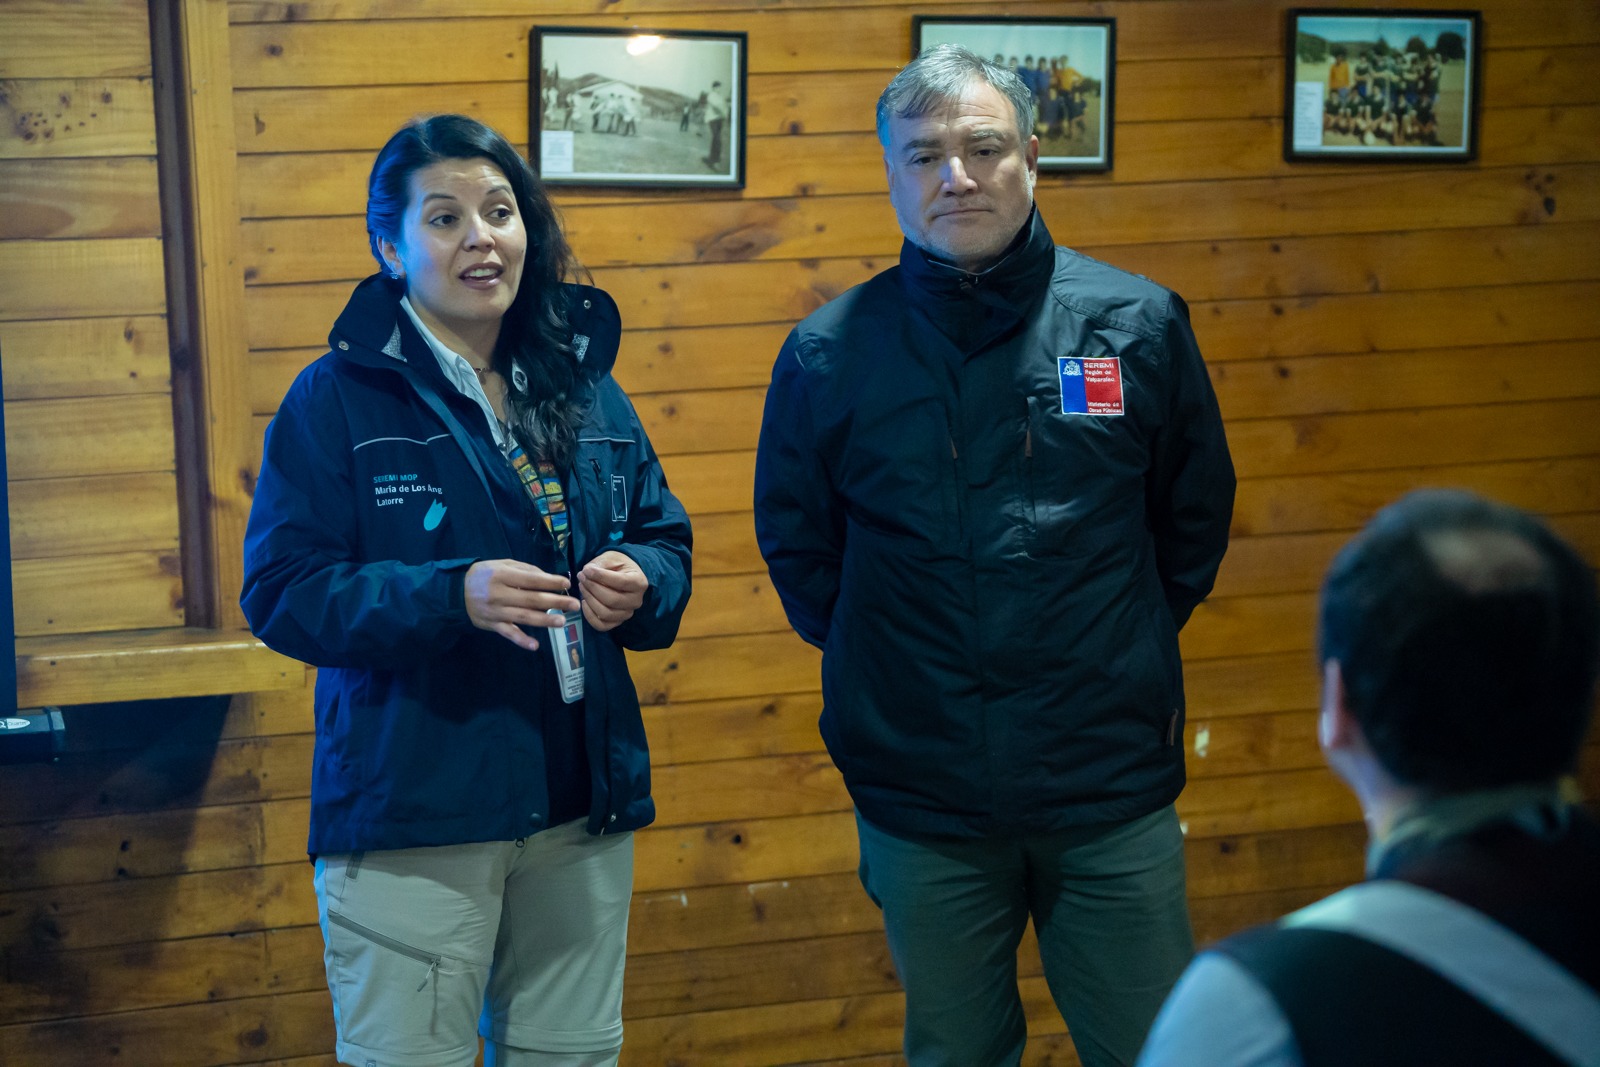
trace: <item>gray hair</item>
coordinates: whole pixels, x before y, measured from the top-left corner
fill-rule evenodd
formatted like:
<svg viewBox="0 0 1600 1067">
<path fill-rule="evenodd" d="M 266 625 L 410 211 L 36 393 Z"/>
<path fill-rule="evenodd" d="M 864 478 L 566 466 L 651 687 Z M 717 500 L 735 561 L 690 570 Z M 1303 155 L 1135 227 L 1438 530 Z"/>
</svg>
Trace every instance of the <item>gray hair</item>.
<svg viewBox="0 0 1600 1067">
<path fill-rule="evenodd" d="M 876 112 L 876 130 L 881 144 L 887 149 L 889 142 L 888 128 L 891 117 L 912 118 L 923 116 L 941 105 L 959 99 L 973 80 L 979 80 L 993 87 L 1009 100 L 1015 113 L 1020 137 L 1024 143 L 1031 134 L 1035 123 L 1036 105 L 1032 91 L 1014 71 L 997 65 L 958 45 L 942 44 L 927 49 L 899 72 L 880 95 Z"/>
</svg>

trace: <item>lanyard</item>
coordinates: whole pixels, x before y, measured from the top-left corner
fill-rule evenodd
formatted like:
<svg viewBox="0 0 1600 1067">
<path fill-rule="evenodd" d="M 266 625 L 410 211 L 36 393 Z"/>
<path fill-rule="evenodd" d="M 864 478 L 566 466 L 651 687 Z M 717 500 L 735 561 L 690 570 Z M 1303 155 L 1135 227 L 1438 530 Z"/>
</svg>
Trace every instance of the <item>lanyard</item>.
<svg viewBox="0 0 1600 1067">
<path fill-rule="evenodd" d="M 569 518 L 564 498 L 564 492 L 553 464 L 545 460 L 535 463 L 531 461 L 520 444 L 513 440 L 509 459 L 521 482 L 533 501 L 554 541 L 558 551 L 565 555 L 570 533 Z"/>
</svg>

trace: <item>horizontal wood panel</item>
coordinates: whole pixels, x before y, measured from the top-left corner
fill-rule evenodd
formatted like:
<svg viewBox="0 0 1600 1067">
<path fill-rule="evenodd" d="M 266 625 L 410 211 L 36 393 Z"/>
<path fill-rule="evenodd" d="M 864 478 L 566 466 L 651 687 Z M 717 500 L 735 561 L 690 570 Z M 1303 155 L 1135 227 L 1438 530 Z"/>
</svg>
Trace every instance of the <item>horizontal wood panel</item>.
<svg viewBox="0 0 1600 1067">
<path fill-rule="evenodd" d="M 257 692 L 304 685 L 306 667 L 271 651 L 247 633 L 187 628 L 17 638 L 16 647 L 18 706 L 66 705 L 125 700 L 154 700 L 232 692 Z"/>
<path fill-rule="evenodd" d="M 1477 373 L 1478 381 L 1453 383 L 1443 403 L 1530 396 L 1560 396 L 1587 389 L 1594 372 L 1583 365 L 1582 352 L 1600 338 L 1600 281 L 1576 281 L 1427 291 L 1195 302 L 1190 309 L 1196 335 L 1221 391 L 1229 388 L 1228 372 L 1219 365 L 1234 361 L 1444 349 L 1451 353 L 1399 357 L 1394 374 L 1395 403 L 1381 401 L 1388 376 L 1371 381 L 1344 381 L 1330 362 L 1309 362 L 1300 368 L 1311 376 L 1304 390 L 1294 380 L 1294 364 L 1242 370 L 1245 394 L 1263 400 L 1270 413 L 1279 414 L 1270 385 L 1276 380 L 1289 397 L 1287 411 L 1329 409 L 1311 399 L 1321 389 L 1394 408 L 1428 401 L 1427 382 L 1443 362 L 1459 351 L 1477 363 L 1489 358 L 1493 373 Z M 698 332 L 681 336 L 675 331 L 625 332 L 618 380 L 679 388 L 668 370 L 687 363 L 707 363 L 704 376 L 722 387 L 740 380 L 764 387 L 788 324 Z M 252 288 L 246 299 L 253 349 L 277 349 L 318 344 L 350 295 L 348 282 Z M 300 348 L 260 359 L 265 372 L 252 390 L 255 403 L 265 405 L 282 392 L 312 348 Z M 1571 341 L 1585 343 L 1565 350 L 1524 350 L 1512 346 Z M 741 420 L 723 424 L 753 441 L 748 410 Z M 703 438 L 700 451 L 738 447 Z M 1527 355 L 1526 369 L 1508 361 Z"/>
<path fill-rule="evenodd" d="M 173 470 L 172 404 L 166 395 L 141 396 L 7 402 L 5 406 L 5 431 L 8 473 L 12 480 L 67 477 L 90 474 L 146 473 Z"/>
<path fill-rule="evenodd" d="M 1305 769 L 1227 777 L 1202 777 L 1191 781 L 1176 803 L 1180 819 L 1190 840 L 1222 836 L 1335 826 L 1361 821 L 1361 810 L 1351 792 L 1327 769 L 1319 766 Z"/>
<path fill-rule="evenodd" d="M 764 820 L 746 820 L 695 827 L 652 828 L 636 834 L 635 890 L 646 891 L 701 885 L 745 883 L 809 875 L 837 873 L 853 870 L 858 859 L 853 815 L 849 811 Z"/>
<path fill-rule="evenodd" d="M 70 157 L 153 156 L 156 150 L 153 89 L 149 78 L 50 78 L 46 79 L 0 82 L 0 159 L 56 159 Z"/>
<path fill-rule="evenodd" d="M 1042 184 L 1035 190 L 1044 218 L 1064 228 L 1057 238 L 1082 249 L 1131 243 L 1214 240 L 1218 232 L 1240 239 L 1595 221 L 1600 218 L 1600 164 L 1571 164 L 1532 171 L 1520 168 L 1447 172 L 1386 171 L 1243 179 L 1236 182 L 1174 182 L 1098 188 L 1093 198 Z M 762 200 L 573 205 L 564 210 L 568 236 L 579 259 L 593 268 L 789 259 L 880 258 L 897 256 L 901 241 L 886 195 L 866 194 Z M 335 272 L 358 278 L 372 272 L 359 219 L 345 216 L 330 237 L 328 223 L 287 220 L 246 223 L 243 254 L 258 276 L 269 254 L 305 258 L 316 249 L 332 250 Z M 277 348 L 317 344 L 320 336 L 267 334 L 251 329 L 252 348 Z M 301 277 L 319 266 L 274 272 L 277 277 Z"/>
<path fill-rule="evenodd" d="M 82 885 L 28 890 L 0 894 L 0 944 L 41 952 L 93 948 L 316 924 L 317 912 L 309 865 L 303 859 L 295 863 L 201 872 L 188 875 L 119 880 Z"/>
<path fill-rule="evenodd" d="M 0 781 L 0 799 L 6 803 L 7 823 L 14 824 L 113 815 L 117 816 L 305 797 L 309 795 L 314 737 L 310 733 L 261 738 L 225 739 L 173 736 L 162 721 L 138 732 L 122 729 L 124 747 L 92 752 L 69 752 L 52 765 L 29 764 L 13 766 Z M 73 708 L 64 713 L 69 735 L 77 735 L 85 728 L 83 708 Z"/>
<path fill-rule="evenodd" d="M 158 238 L 106 238 L 63 241 L 9 240 L 0 250 L 0 319 L 49 319 L 117 315 L 158 315 L 164 313 L 166 301 L 162 244 Z"/>
<path fill-rule="evenodd" d="M 767 634 L 681 639 L 670 649 L 643 653 L 629 653 L 630 669 L 642 702 L 659 704 L 808 692 L 818 689 L 820 654 L 791 633 L 777 632 Z"/>
<path fill-rule="evenodd" d="M 1186 659 L 1183 668 L 1188 721 L 1197 724 L 1215 718 L 1317 708 L 1319 695 L 1320 670 L 1308 647 L 1284 653 L 1262 654 L 1251 651 L 1210 659 Z"/>
<path fill-rule="evenodd" d="M 0 160 L 0 240 L 54 238 L 127 237 L 158 237 L 161 231 L 155 159 L 141 157 L 116 157 L 83 159 Z"/>
<path fill-rule="evenodd" d="M 393 0 L 229 0 L 230 20 L 235 23 L 432 18 L 440 12 L 439 0 L 434 3 L 404 3 Z M 606 6 L 612 15 L 644 17 L 678 11 L 748 11 L 750 0 L 614 0 Z M 1520 11 L 1507 20 L 1507 36 L 1494 41 L 1495 47 L 1505 47 L 1509 41 L 1559 46 L 1574 38 L 1550 37 L 1550 28 L 1522 18 Z M 869 7 L 905 7 L 904 0 L 778 0 L 762 6 L 778 12 L 811 9 L 851 9 Z M 486 17 L 525 14 L 526 7 L 517 0 L 455 0 L 448 9 L 459 17 Z M 549 14 L 582 15 L 593 11 L 591 0 L 546 0 L 541 9 Z M 916 10 L 952 8 L 938 14 L 961 14 L 965 5 L 959 0 L 924 0 Z M 1449 7 L 1449 0 L 1428 0 L 1411 6 L 1418 8 Z M 1545 13 L 1553 0 L 1528 5 L 1534 18 Z M 1035 13 L 1025 5 L 1008 4 L 1005 10 L 1024 14 Z M 1588 23 L 1580 21 L 1564 28 L 1579 33 Z M 1117 14 L 1122 5 L 1110 4 L 1105 14 Z M 1270 5 L 1255 5 L 1257 12 L 1273 9 Z"/>
<path fill-rule="evenodd" d="M 185 621 L 180 563 L 176 552 L 149 551 L 34 559 L 13 559 L 12 572 L 16 635 L 27 636 L 181 627 Z"/>
<path fill-rule="evenodd" d="M 1314 639 L 1315 596 L 1311 594 L 1281 594 L 1208 600 L 1197 608 L 1180 634 L 1180 648 L 1186 662 L 1235 655 L 1243 648 L 1259 653 L 1292 652 L 1310 648 Z"/>
<path fill-rule="evenodd" d="M 236 85 L 243 87 L 393 83 L 399 75 L 415 83 L 447 83 L 460 74 L 440 50 L 430 46 L 442 31 L 450 34 L 452 53 L 480 56 L 477 77 L 500 81 L 525 78 L 528 71 L 527 18 L 486 18 L 448 22 L 427 19 L 313 24 L 236 24 L 231 32 Z M 849 14 L 849 33 L 840 34 L 838 13 L 795 9 L 785 13 L 781 33 L 751 32 L 749 65 L 752 72 L 816 70 L 822 55 L 832 70 L 893 69 L 903 62 L 909 45 L 909 15 L 920 8 L 910 5 L 900 8 L 862 7 Z M 1192 10 L 1180 0 L 1150 0 L 1117 6 L 1119 60 L 1278 56 L 1281 45 L 1281 19 L 1264 16 L 1261 4 L 1244 0 L 1215 0 L 1207 9 L 1205 34 L 1194 33 Z M 1542 0 L 1496 12 L 1496 47 L 1593 43 L 1600 38 L 1600 19 L 1584 6 Z M 650 16 L 650 29 L 724 29 L 729 16 L 714 12 L 662 13 Z M 563 24 L 615 27 L 638 23 L 625 16 L 571 15 Z M 1061 12 L 1056 3 L 1008 3 L 1008 14 L 1054 16 Z M 415 55 L 418 61 L 399 67 L 385 59 L 394 54 Z"/>
<path fill-rule="evenodd" d="M 1506 402 L 1505 416 L 1516 419 L 1539 407 L 1533 400 L 1560 401 L 1550 409 L 1549 433 L 1563 433 L 1567 418 L 1582 418 L 1586 400 L 1600 395 L 1600 361 L 1595 360 L 1595 340 L 1537 350 L 1496 352 L 1489 370 L 1465 361 L 1413 353 L 1394 358 L 1384 355 L 1213 364 L 1236 464 L 1243 475 L 1288 473 L 1278 465 L 1295 463 L 1294 450 L 1312 445 L 1332 449 L 1328 441 L 1308 442 L 1303 439 L 1366 412 L 1364 426 L 1398 424 L 1429 426 L 1419 410 L 1452 408 Z M 729 452 L 755 447 L 765 398 L 763 388 L 633 396 L 641 421 L 658 451 L 670 456 L 696 452 Z M 1291 431 L 1294 448 L 1283 446 L 1280 432 L 1262 429 L 1256 422 Z M 1270 389 L 1275 379 L 1291 399 L 1278 406 Z M 1273 433 L 1265 458 L 1256 454 L 1263 433 Z M 1331 454 L 1327 463 L 1317 460 L 1317 470 L 1342 463 L 1342 457 Z M 1590 451 L 1582 442 L 1593 438 L 1578 432 L 1578 450 Z M 1391 441 L 1401 429 L 1397 425 L 1383 431 Z M 1228 373 L 1238 365 L 1246 372 L 1231 380 Z M 1242 378 L 1242 388 L 1234 393 L 1227 386 Z M 1490 300 L 1504 310 L 1512 302 Z M 1304 385 L 1294 379 L 1304 370 Z M 1362 466 L 1387 465 L 1363 460 Z"/>
<path fill-rule="evenodd" d="M 171 378 L 166 320 L 158 315 L 109 318 L 60 319 L 0 323 L 0 349 L 4 354 L 4 394 L 7 400 L 21 400 L 170 392 Z"/>
<path fill-rule="evenodd" d="M 241 153 L 346 152 L 347 158 L 325 155 L 241 160 L 241 210 L 248 216 L 358 213 L 373 152 L 408 118 L 445 107 L 473 115 L 521 143 L 529 135 L 526 88 L 520 78 L 512 82 L 453 82 L 442 105 L 439 86 L 344 86 L 335 88 L 242 90 L 235 95 L 236 136 Z M 1145 123 L 1282 118 L 1282 60 L 1274 56 L 1119 62 L 1117 91 L 1118 163 L 1110 176 L 1074 176 L 1072 183 L 1127 180 L 1127 136 Z M 837 180 L 827 167 L 812 165 L 805 179 L 761 165 L 768 153 L 804 151 L 803 144 L 780 147 L 769 142 L 772 135 L 873 134 L 873 104 L 891 75 L 885 71 L 833 71 L 751 75 L 748 86 L 749 182 L 745 196 L 791 195 L 798 184 L 827 193 Z M 1497 50 L 1485 73 L 1483 150 L 1501 152 L 1501 132 L 1520 142 L 1522 134 L 1498 115 L 1500 109 L 1595 104 L 1600 95 L 1589 73 L 1600 60 L 1600 46 L 1578 45 L 1562 48 Z M 658 194 L 645 191 L 561 190 L 559 200 L 649 199 Z M 296 120 L 305 113 L 332 110 L 342 115 L 340 124 L 309 124 Z M 1276 144 L 1256 165 L 1279 167 L 1282 153 Z M 1190 174 L 1191 161 L 1174 173 Z"/>
<path fill-rule="evenodd" d="M 328 992 L 324 991 L 292 993 L 0 1028 L 0 1061 L 19 1064 L 127 1062 L 161 1064 L 165 1067 L 209 1067 L 216 1064 L 259 1062 L 261 1058 L 311 1055 L 331 1047 L 334 1035 Z"/>
<path fill-rule="evenodd" d="M 1213 789 L 1222 791 L 1223 803 L 1235 798 L 1234 790 L 1242 775 L 1267 775 L 1274 771 L 1303 771 L 1324 766 L 1317 738 L 1317 715 L 1313 710 L 1196 719 L 1192 705 L 1185 734 L 1188 772 L 1191 780 L 1218 779 Z M 1277 795 L 1294 785 L 1284 779 L 1268 777 L 1263 779 Z M 1217 802 L 1217 797 L 1207 797 L 1190 811 L 1201 815 L 1207 806 Z"/>
<path fill-rule="evenodd" d="M 1470 489 L 1514 505 L 1542 513 L 1564 513 L 1592 508 L 1600 496 L 1600 458 L 1600 454 L 1501 462 L 1463 462 L 1431 467 L 1407 466 L 1375 471 L 1355 471 L 1245 480 L 1240 482 L 1233 522 L 1234 536 L 1258 533 L 1350 529 L 1364 524 L 1379 508 L 1414 489 L 1434 486 Z"/>
<path fill-rule="evenodd" d="M 1077 246 L 1077 250 L 1175 289 L 1191 302 L 1226 299 L 1381 293 L 1554 281 L 1592 280 L 1600 274 L 1600 258 L 1594 255 L 1600 223 L 1544 224 L 1353 236 L 1348 235 Z M 617 299 L 625 327 L 630 330 L 797 320 L 843 291 L 896 264 L 896 255 L 875 258 L 811 259 L 596 269 L 593 281 Z M 328 281 L 353 282 L 374 270 L 359 217 L 265 220 L 243 225 L 247 277 L 264 284 Z"/>
<path fill-rule="evenodd" d="M 448 32 L 454 51 L 479 57 L 473 72 L 478 79 L 500 81 L 526 79 L 529 66 L 528 19 L 484 18 L 449 22 L 424 19 L 360 23 L 234 25 L 231 38 L 235 84 L 240 87 L 393 84 L 399 82 L 445 84 L 460 76 L 460 68 L 429 45 Z M 829 11 L 786 11 L 781 33 L 750 33 L 748 62 L 751 73 L 815 70 L 822 55 L 829 70 L 894 70 L 907 56 L 910 10 L 863 8 L 850 13 L 850 33 L 839 34 L 839 16 Z M 1276 26 L 1239 2 L 1219 3 L 1207 17 L 1215 32 L 1202 43 L 1183 29 L 1189 20 L 1176 14 L 1175 0 L 1124 7 L 1118 42 L 1125 58 L 1269 54 L 1275 51 Z M 725 29 L 729 22 L 723 13 L 653 14 L 651 29 Z M 615 17 L 575 15 L 562 21 L 573 26 L 627 26 Z M 1048 3 L 1010 4 L 1013 14 L 1056 14 L 1060 8 Z M 415 55 L 417 60 L 399 67 L 386 59 L 394 54 Z"/>
<path fill-rule="evenodd" d="M 1600 47 L 1591 44 L 1551 44 L 1547 46 L 1500 49 L 1494 50 L 1492 62 L 1486 63 L 1483 72 L 1482 102 L 1486 109 L 1541 104 L 1580 104 L 1600 101 L 1600 88 L 1589 74 L 1600 64 Z M 1497 10 L 1492 17 L 1498 22 L 1499 14 Z"/>
<path fill-rule="evenodd" d="M 61 0 L 7 0 L 5 14 L 6 33 L 0 36 L 0 79 L 147 77 L 151 72 L 149 11 L 145 0 L 75 0 L 71 17 L 64 17 Z M 87 47 L 84 37 L 88 25 L 93 27 L 92 45 Z"/>
<path fill-rule="evenodd" d="M 241 158 L 241 209 L 246 216 L 358 213 L 374 153 L 398 127 L 413 116 L 446 108 L 479 118 L 521 145 L 530 134 L 525 81 L 455 82 L 442 89 L 437 85 L 359 85 L 324 88 L 244 89 L 234 94 L 235 130 Z M 881 71 L 837 71 L 752 74 L 748 80 L 749 184 L 744 195 L 789 195 L 798 184 L 823 192 L 833 183 L 820 159 L 806 169 L 813 176 L 799 180 L 757 164 L 771 153 L 793 154 L 814 137 L 835 134 L 873 135 L 875 100 L 893 74 L 888 68 Z M 1129 128 L 1140 122 L 1278 118 L 1283 99 L 1276 86 L 1281 60 L 1249 58 L 1121 63 L 1116 106 L 1119 126 Z M 557 192 L 559 202 L 655 198 L 664 194 L 651 191 L 564 189 Z M 300 114 L 335 108 L 345 120 L 336 125 L 299 122 Z M 271 189 L 275 178 L 304 181 L 303 195 L 295 187 Z M 774 139 L 807 135 L 795 145 L 774 144 Z M 1197 78 L 1209 83 L 1206 94 L 1192 91 Z M 319 155 L 266 157 L 264 153 L 314 153 Z M 1534 97 L 1525 106 L 1544 105 L 1545 98 Z M 1581 103 L 1585 100 L 1561 98 L 1550 103 Z"/>
<path fill-rule="evenodd" d="M 1206 637 L 1205 649 L 1237 640 L 1237 647 L 1257 648 L 1262 651 L 1285 651 L 1303 647 L 1300 643 L 1273 647 L 1247 643 L 1247 632 L 1235 632 L 1237 626 L 1251 633 L 1278 615 L 1281 596 L 1315 593 L 1328 561 L 1349 536 L 1350 531 L 1331 534 L 1245 540 L 1239 543 L 1238 553 L 1219 580 L 1216 591 L 1196 620 L 1206 619 L 1199 631 L 1208 633 L 1213 626 L 1226 626 L 1228 631 Z M 787 631 L 788 623 L 766 573 L 707 577 L 696 583 L 696 591 L 685 614 L 679 637 L 686 639 Z M 1564 531 L 1580 550 L 1600 564 L 1600 513 L 1567 518 Z M 1207 656 L 1227 653 L 1206 652 L 1192 642 L 1202 640 L 1186 633 L 1185 648 L 1190 655 Z M 1286 639 L 1281 634 L 1270 639 L 1275 642 Z"/>
<path fill-rule="evenodd" d="M 177 490 L 175 476 L 169 472 L 20 481 L 12 483 L 8 492 L 12 561 L 64 556 L 79 557 L 115 552 L 141 550 L 175 554 L 179 544 Z"/>
<path fill-rule="evenodd" d="M 1519 345 L 1515 344 L 1265 360 L 1217 361 L 1208 365 L 1225 420 L 1342 412 L 1388 410 L 1534 400 L 1578 398 L 1600 394 L 1600 338 Z"/>
<path fill-rule="evenodd" d="M 1345 173 L 1345 164 L 1288 164 L 1281 159 L 1282 128 L 1280 119 L 1189 120 L 1124 124 L 1118 131 L 1116 170 L 1100 177 L 1041 175 L 1042 187 L 1153 182 Z M 886 188 L 880 146 L 873 132 L 851 134 L 815 134 L 802 137 L 752 137 L 748 145 L 749 181 L 741 200 L 881 193 Z M 251 217 L 357 217 L 364 210 L 365 178 L 372 165 L 373 151 L 243 156 L 241 181 Z M 1600 156 L 1600 105 L 1561 106 L 1490 111 L 1484 119 L 1482 166 L 1495 166 L 1595 162 Z M 321 277 L 360 276 L 372 260 L 351 254 L 310 261 Z M 636 191 L 557 193 L 558 202 L 574 205 L 652 199 Z M 282 266 L 259 274 L 260 281 L 302 280 L 302 270 Z"/>
<path fill-rule="evenodd" d="M 826 754 L 815 752 L 806 754 L 750 758 L 654 768 L 651 788 L 657 804 L 657 827 L 670 827 L 734 820 L 774 818 L 851 810 L 851 803 L 838 772 Z"/>
<path fill-rule="evenodd" d="M 1229 445 L 1240 477 L 1269 477 L 1313 473 L 1341 474 L 1364 469 L 1383 469 L 1401 460 L 1409 464 L 1446 464 L 1468 458 L 1489 461 L 1600 454 L 1600 397 L 1580 399 L 1410 411 L 1236 421 L 1228 426 Z"/>
<path fill-rule="evenodd" d="M 0 877 L 0 891 L 59 886 L 248 866 L 262 862 L 261 814 L 259 805 L 233 805 L 29 824 L 0 829 L 0 838 L 9 861 Z"/>
<path fill-rule="evenodd" d="M 816 752 L 822 748 L 816 725 L 821 706 L 820 692 L 803 694 L 645 705 L 642 710 L 653 763 L 657 768 L 710 761 Z"/>
<path fill-rule="evenodd" d="M 1279 356 L 1497 344 L 1595 338 L 1600 335 L 1600 282 L 1569 282 L 1454 290 L 1242 301 L 1215 301 L 1193 309 L 1195 333 L 1209 362 Z"/>
<path fill-rule="evenodd" d="M 148 943 L 49 955 L 10 955 L 7 996 L 0 1004 L 0 1025 L 41 1019 L 136 1011 L 194 1003 L 199 1000 L 230 1000 L 279 992 L 326 991 L 320 930 L 314 925 L 281 930 Z"/>
<path fill-rule="evenodd" d="M 822 999 L 831 996 L 894 992 L 900 988 L 885 939 L 881 931 L 843 936 L 669 954 L 630 955 L 625 976 L 625 1017 L 631 1020 L 673 1014 Z"/>
<path fill-rule="evenodd" d="M 694 546 L 693 567 L 696 576 L 761 572 L 765 567 L 754 539 L 753 518 L 750 513 L 702 514 L 693 517 Z"/>
<path fill-rule="evenodd" d="M 1592 357 L 1596 341 L 1584 340 L 1388 351 L 1379 360 L 1363 354 L 1248 360 L 1211 359 L 1209 368 L 1226 417 L 1234 418 L 1447 405 L 1592 395 L 1600 367 Z M 764 388 L 789 324 L 625 331 L 615 377 L 641 405 L 661 402 L 647 394 L 707 389 Z M 252 353 L 250 369 L 252 405 L 259 415 L 273 412 L 293 378 L 322 348 L 264 350 Z M 1550 303 L 1545 294 L 1523 288 L 1491 297 L 1500 305 L 1532 307 L 1531 315 Z M 759 276 L 766 267 L 791 270 L 791 264 L 749 264 L 737 269 Z M 721 270 L 721 268 L 664 268 L 668 271 Z M 715 288 L 691 285 L 695 291 L 716 292 Z M 1472 335 L 1470 324 L 1456 333 Z M 1473 367 L 1472 374 L 1457 373 L 1463 367 Z M 1474 291 L 1471 303 L 1485 296 Z M 1235 350 L 1221 355 L 1249 355 Z"/>
<path fill-rule="evenodd" d="M 1361 526 L 1378 508 L 1414 488 L 1436 485 L 1469 488 L 1539 511 L 1570 511 L 1588 507 L 1596 498 L 1598 451 L 1515 461 L 1482 457 L 1464 463 L 1459 455 L 1432 466 L 1418 466 L 1417 457 L 1404 449 L 1394 454 L 1405 465 L 1386 469 L 1318 472 L 1311 475 L 1248 477 L 1240 482 L 1232 528 L 1237 535 L 1345 529 Z M 749 507 L 755 452 L 669 456 L 662 461 L 675 491 L 693 516 L 704 512 L 735 512 Z M 1529 484 L 1522 479 L 1543 475 L 1556 479 L 1553 486 Z M 1581 424 L 1568 428 L 1580 434 L 1587 428 Z"/>
</svg>

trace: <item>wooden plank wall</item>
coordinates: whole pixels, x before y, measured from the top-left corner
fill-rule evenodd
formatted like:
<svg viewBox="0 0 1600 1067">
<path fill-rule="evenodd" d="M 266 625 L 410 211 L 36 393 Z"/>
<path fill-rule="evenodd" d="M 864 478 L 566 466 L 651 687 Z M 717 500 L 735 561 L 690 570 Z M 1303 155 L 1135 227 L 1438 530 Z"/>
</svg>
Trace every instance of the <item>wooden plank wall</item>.
<svg viewBox="0 0 1600 1067">
<path fill-rule="evenodd" d="M 25 636 L 179 626 L 184 623 L 167 328 L 148 13 L 143 0 L 56 4 L 33 0 L 0 7 L 0 336 L 6 409 L 16 633 Z"/>
<path fill-rule="evenodd" d="M 660 821 L 641 834 L 626 1005 L 628 1065 L 893 1064 L 900 1004 L 876 915 L 858 887 L 849 803 L 816 738 L 817 656 L 788 633 L 753 546 L 749 510 L 753 444 L 770 363 L 792 321 L 893 261 L 899 244 L 869 118 L 875 95 L 904 59 L 913 12 L 969 13 L 976 5 L 889 0 L 305 0 L 234 0 L 230 33 L 251 407 L 259 432 L 296 369 L 315 356 L 351 282 L 371 270 L 359 214 L 372 151 L 412 113 L 460 109 L 525 138 L 528 28 L 547 24 L 745 29 L 751 37 L 749 187 L 741 194 L 570 192 L 559 197 L 578 253 L 621 303 L 628 331 L 619 370 L 697 523 L 696 594 L 677 647 L 634 659 L 654 752 Z M 1280 154 L 1282 0 L 1066 2 L 983 5 L 1007 14 L 1115 16 L 1119 28 L 1117 167 L 1109 176 L 1042 177 L 1038 197 L 1058 239 L 1173 286 L 1188 297 L 1222 402 L 1242 479 L 1234 543 L 1215 594 L 1185 632 L 1192 783 L 1183 798 L 1195 922 L 1203 940 L 1280 913 L 1360 876 L 1362 834 L 1352 803 L 1319 764 L 1313 730 L 1312 613 L 1317 580 L 1333 550 L 1381 504 L 1416 484 L 1465 484 L 1537 510 L 1600 559 L 1600 162 L 1600 6 L 1563 0 L 1487 0 L 1483 154 L 1477 164 L 1427 167 L 1284 164 Z M 130 734 L 116 709 L 83 712 L 62 766 L 6 769 L 0 784 L 0 935 L 7 987 L 0 999 L 0 1062 L 330 1065 L 331 1027 L 303 845 L 312 737 L 307 691 L 200 706 Z M 100 172 L 57 213 L 71 233 L 13 233 L 12 188 L 44 201 L 66 185 L 60 169 L 16 183 L 56 157 L 32 147 L 7 169 L 0 270 L 55 240 L 150 241 L 157 220 L 126 206 L 128 183 Z M 88 70 L 110 48 L 64 37 L 59 47 L 3 54 L 7 79 L 109 78 L 138 63 Z M 1022 964 L 1035 1065 L 1077 1063 L 1026 946 Z M 45 285 L 35 312 L 51 330 L 86 329 L 61 301 L 113 296 Z M 109 357 L 59 345 L 50 369 L 92 379 Z M 160 333 L 158 303 L 122 313 Z M 137 499 L 120 476 L 99 506 Z M 1584 780 L 1600 787 L 1600 760 L 1589 758 Z M 30 446 L 13 430 L 14 468 Z"/>
</svg>

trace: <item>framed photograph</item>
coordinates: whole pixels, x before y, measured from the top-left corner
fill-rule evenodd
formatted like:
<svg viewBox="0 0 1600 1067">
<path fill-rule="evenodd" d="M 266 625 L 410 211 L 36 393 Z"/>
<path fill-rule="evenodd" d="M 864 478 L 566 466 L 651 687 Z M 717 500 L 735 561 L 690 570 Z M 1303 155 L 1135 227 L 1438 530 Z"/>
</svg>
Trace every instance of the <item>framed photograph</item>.
<svg viewBox="0 0 1600 1067">
<path fill-rule="evenodd" d="M 1112 168 L 1112 147 L 1115 51 L 1115 19 L 913 16 L 912 56 L 936 44 L 958 44 L 1001 66 L 1015 71 L 1033 92 L 1036 106 L 1035 134 L 1040 141 L 1039 171 L 1105 171 Z"/>
<path fill-rule="evenodd" d="M 536 27 L 531 31 L 530 158 L 545 184 L 674 188 L 704 187 L 738 189 L 745 185 L 745 135 L 747 36 L 741 32 L 612 30 L 583 28 Z"/>
<path fill-rule="evenodd" d="M 1480 61 L 1481 19 L 1477 10 L 1290 9 L 1287 22 L 1284 141 L 1285 160 L 1469 161 L 1476 157 Z"/>
</svg>

